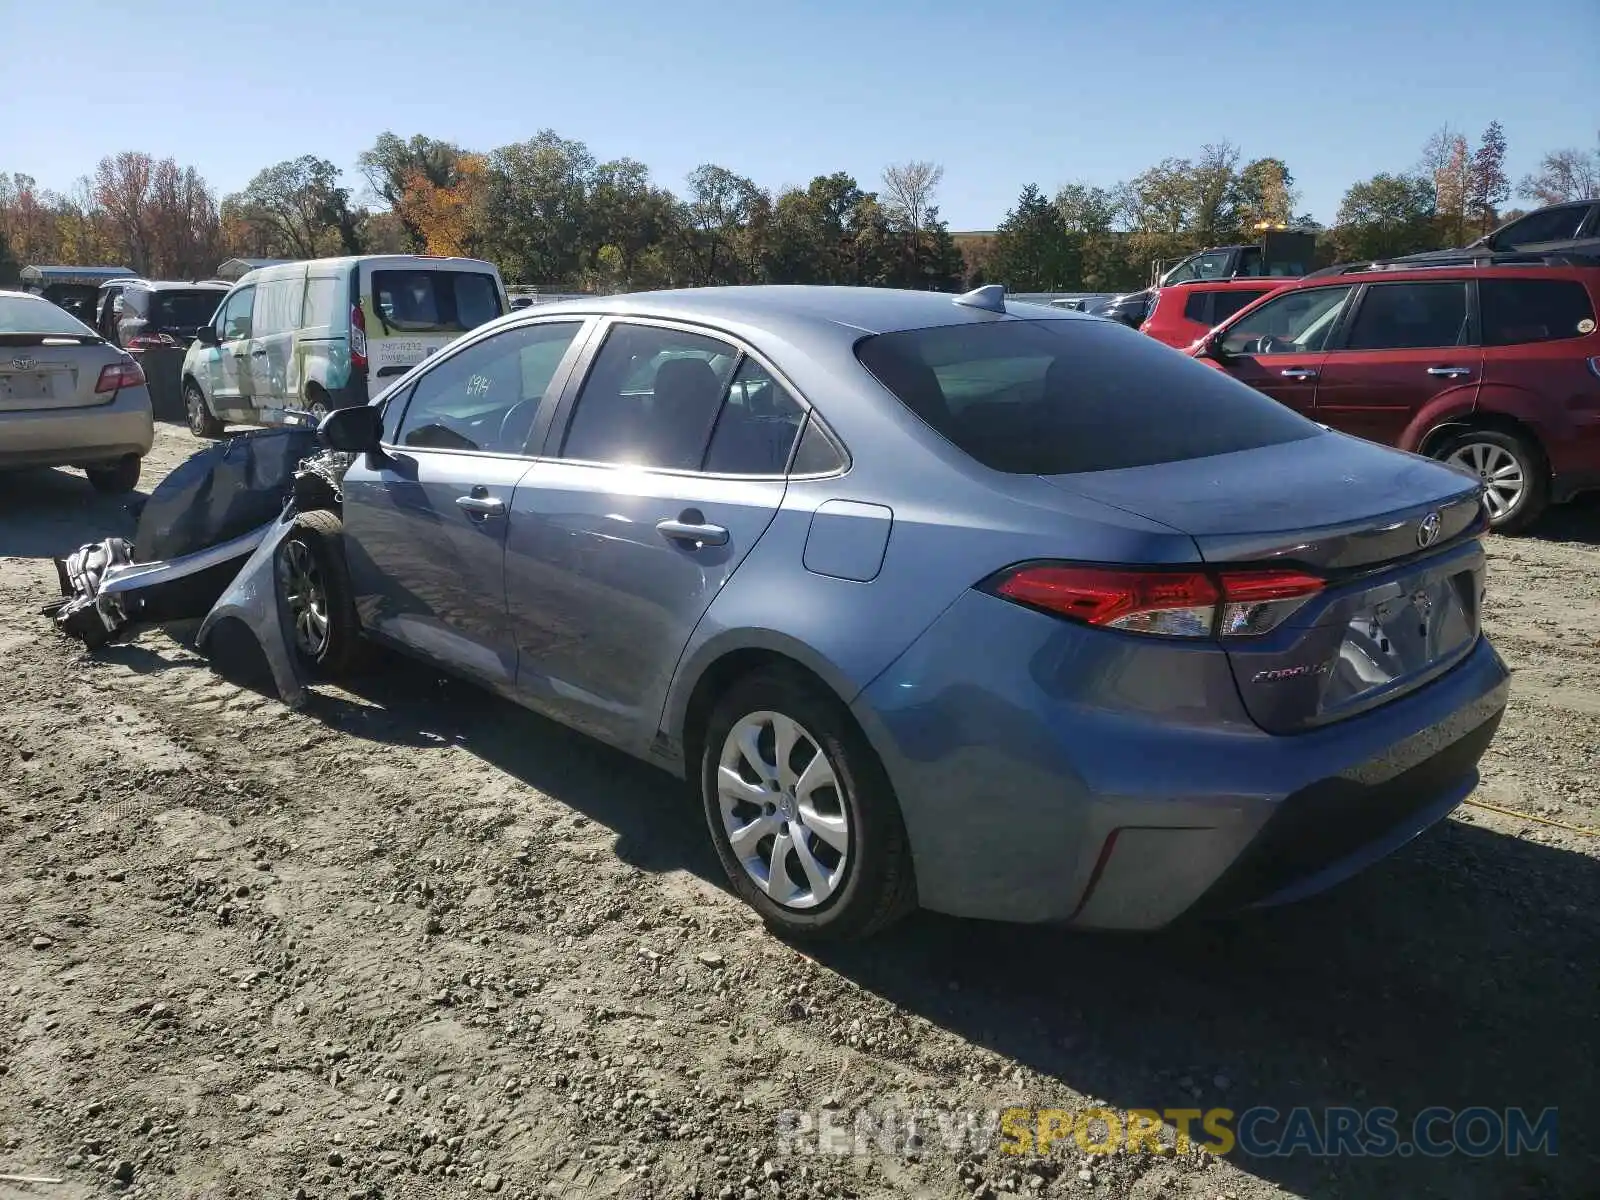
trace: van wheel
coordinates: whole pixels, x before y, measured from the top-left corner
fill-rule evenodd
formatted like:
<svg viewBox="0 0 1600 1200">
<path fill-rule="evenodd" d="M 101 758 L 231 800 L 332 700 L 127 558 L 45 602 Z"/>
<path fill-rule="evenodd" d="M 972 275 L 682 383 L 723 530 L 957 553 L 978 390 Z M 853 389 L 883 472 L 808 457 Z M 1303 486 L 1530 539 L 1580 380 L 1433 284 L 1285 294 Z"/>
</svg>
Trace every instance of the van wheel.
<svg viewBox="0 0 1600 1200">
<path fill-rule="evenodd" d="M 289 615 L 289 639 L 292 649 L 305 665 L 322 677 L 336 677 L 350 672 L 357 664 L 364 649 L 342 542 L 342 522 L 336 514 L 321 509 L 299 514 L 279 550 L 278 586 Z"/>
<path fill-rule="evenodd" d="M 1537 520 L 1549 503 L 1550 478 L 1543 456 L 1535 444 L 1519 435 L 1495 429 L 1479 429 L 1462 434 L 1445 442 L 1436 453 L 1436 457 L 1477 475 L 1485 488 L 1484 501 L 1493 531 L 1511 536 L 1523 532 Z"/>
<path fill-rule="evenodd" d="M 190 432 L 197 438 L 213 439 L 221 437 L 225 429 L 224 424 L 210 413 L 198 384 L 191 380 L 184 383 L 183 394 L 187 422 Z"/>
<path fill-rule="evenodd" d="M 737 681 L 715 705 L 704 737 L 701 770 L 702 800 L 715 847 L 735 892 L 776 931 L 797 938 L 839 941 L 861 939 L 886 927 L 916 907 L 910 853 L 900 811 L 885 771 L 847 710 L 822 687 L 798 672 L 769 668 Z"/>
<path fill-rule="evenodd" d="M 331 410 L 327 395 L 316 387 L 311 387 L 306 394 L 306 411 L 320 422 Z"/>
<path fill-rule="evenodd" d="M 92 487 L 98 492 L 109 494 L 120 494 L 130 492 L 136 488 L 141 475 L 142 463 L 139 456 L 130 454 L 111 464 L 85 468 L 85 472 Z"/>
</svg>

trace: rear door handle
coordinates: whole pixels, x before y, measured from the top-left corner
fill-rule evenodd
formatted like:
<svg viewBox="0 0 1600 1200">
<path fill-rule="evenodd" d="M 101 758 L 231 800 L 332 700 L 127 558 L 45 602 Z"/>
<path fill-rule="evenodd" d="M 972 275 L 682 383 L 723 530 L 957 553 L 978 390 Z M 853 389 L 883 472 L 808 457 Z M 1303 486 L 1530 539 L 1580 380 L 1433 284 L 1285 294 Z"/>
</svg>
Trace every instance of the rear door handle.
<svg viewBox="0 0 1600 1200">
<path fill-rule="evenodd" d="M 252 357 L 266 357 L 268 352 L 263 349 L 258 350 L 254 350 L 250 353 Z"/>
<path fill-rule="evenodd" d="M 485 495 L 472 494 L 457 497 L 455 501 L 457 506 L 474 516 L 488 517 L 503 514 L 506 505 L 502 499 Z M 474 489 L 475 492 L 483 489 Z"/>
<path fill-rule="evenodd" d="M 1431 376 L 1452 378 L 1461 377 L 1470 377 L 1472 373 L 1472 368 L 1461 366 L 1436 366 L 1428 368 L 1426 373 Z"/>
<path fill-rule="evenodd" d="M 1308 368 L 1284 368 L 1279 372 L 1282 377 L 1293 379 L 1315 379 L 1317 376 L 1317 370 Z"/>
<path fill-rule="evenodd" d="M 674 541 L 694 543 L 698 545 L 723 546 L 728 543 L 729 535 L 727 528 L 705 523 L 687 521 L 681 520 L 663 520 L 657 523 L 655 527 L 663 536 Z"/>
</svg>

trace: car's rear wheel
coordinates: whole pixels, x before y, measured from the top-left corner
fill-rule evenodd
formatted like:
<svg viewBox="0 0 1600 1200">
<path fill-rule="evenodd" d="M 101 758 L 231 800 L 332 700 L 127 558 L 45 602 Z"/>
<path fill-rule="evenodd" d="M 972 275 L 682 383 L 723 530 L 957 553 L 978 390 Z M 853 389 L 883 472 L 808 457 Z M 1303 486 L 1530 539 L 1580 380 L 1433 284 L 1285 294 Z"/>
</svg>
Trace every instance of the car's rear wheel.
<svg viewBox="0 0 1600 1200">
<path fill-rule="evenodd" d="M 289 615 L 289 640 L 294 653 L 314 672 L 331 678 L 347 672 L 356 664 L 363 647 L 342 542 L 342 523 L 335 513 L 319 510 L 299 514 L 279 550 L 278 584 Z"/>
<path fill-rule="evenodd" d="M 111 464 L 88 467 L 85 472 L 92 487 L 99 492 L 109 494 L 120 494 L 130 492 L 137 487 L 142 472 L 142 463 L 139 455 L 129 454 Z"/>
<path fill-rule="evenodd" d="M 191 433 L 198 438 L 214 439 L 222 436 L 225 429 L 224 424 L 210 413 L 203 395 L 197 383 L 191 380 L 184 382 L 183 396 L 188 427 Z"/>
<path fill-rule="evenodd" d="M 1550 481 L 1543 457 L 1532 442 L 1516 434 L 1496 429 L 1478 429 L 1456 436 L 1443 444 L 1435 454 L 1438 458 L 1465 469 L 1478 476 L 1485 488 L 1484 500 L 1493 530 L 1505 535 L 1523 532 L 1541 515 L 1548 503 Z"/>
<path fill-rule="evenodd" d="M 734 684 L 715 705 L 707 727 L 701 765 L 702 801 L 716 849 L 735 891 L 776 930 L 795 937 L 835 940 L 858 939 L 884 928 L 916 906 L 912 866 L 900 811 L 885 771 L 846 709 L 830 693 L 798 672 L 773 669 L 752 674 Z"/>
</svg>

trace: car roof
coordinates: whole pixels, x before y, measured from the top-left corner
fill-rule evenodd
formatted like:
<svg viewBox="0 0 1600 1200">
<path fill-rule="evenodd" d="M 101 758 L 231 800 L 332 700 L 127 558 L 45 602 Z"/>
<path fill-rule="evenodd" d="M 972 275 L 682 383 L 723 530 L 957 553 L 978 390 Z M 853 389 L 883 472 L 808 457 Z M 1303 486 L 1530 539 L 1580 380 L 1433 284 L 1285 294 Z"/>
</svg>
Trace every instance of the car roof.
<svg viewBox="0 0 1600 1200">
<path fill-rule="evenodd" d="M 755 324 L 781 332 L 783 327 L 813 331 L 823 326 L 871 334 L 949 325 L 1022 320 L 1094 321 L 1100 319 L 1059 307 L 1007 300 L 1005 314 L 956 303 L 958 297 L 949 293 L 831 285 L 748 285 L 652 291 L 554 302 L 517 311 L 519 319 L 567 314 L 652 316 L 727 325 Z"/>
<path fill-rule="evenodd" d="M 1600 265 L 1556 264 L 1539 262 L 1497 263 L 1467 261 L 1430 264 L 1419 262 L 1415 265 L 1354 264 L 1340 268 L 1316 272 L 1288 283 L 1288 287 L 1309 287 L 1359 283 L 1376 279 L 1388 282 L 1407 282 L 1493 278 L 1570 278 L 1574 275 L 1600 284 Z"/>
<path fill-rule="evenodd" d="M 161 280 L 157 281 L 140 279 L 132 282 L 129 286 L 154 291 L 179 290 L 199 290 L 225 292 L 233 286 L 223 281 L 206 280 L 184 281 Z"/>
</svg>

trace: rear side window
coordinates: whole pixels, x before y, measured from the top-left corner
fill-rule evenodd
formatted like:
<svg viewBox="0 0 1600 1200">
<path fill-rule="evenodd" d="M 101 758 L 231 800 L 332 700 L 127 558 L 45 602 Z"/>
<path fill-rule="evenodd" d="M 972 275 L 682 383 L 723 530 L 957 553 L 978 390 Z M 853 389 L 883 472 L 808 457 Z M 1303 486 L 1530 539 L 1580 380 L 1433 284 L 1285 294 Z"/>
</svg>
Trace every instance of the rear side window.
<svg viewBox="0 0 1600 1200">
<path fill-rule="evenodd" d="M 1209 317 L 1210 297 L 1206 292 L 1191 292 L 1186 301 L 1184 311 L 1184 318 L 1189 321 L 1208 325 L 1212 323 Z"/>
<path fill-rule="evenodd" d="M 911 411 L 980 464 L 1005 473 L 1050 475 L 1116 469 L 1194 459 L 1316 437 L 1320 428 L 1255 390 L 1133 331 L 1095 320 L 986 322 L 870 336 L 857 344 L 856 355 L 868 371 Z"/>
<path fill-rule="evenodd" d="M 472 329 L 502 314 L 498 290 L 492 275 L 472 272 L 418 269 L 414 270 L 380 270 L 372 273 L 373 301 L 382 322 L 398 332 L 459 332 Z"/>
<path fill-rule="evenodd" d="M 1267 293 L 1265 290 L 1235 290 L 1215 293 L 1213 297 L 1213 306 L 1210 323 L 1214 325 L 1220 324 L 1230 318 L 1245 307 Z"/>
<path fill-rule="evenodd" d="M 1581 282 L 1571 280 L 1517 279 L 1491 279 L 1479 281 L 1484 346 L 1500 346 L 1532 343 L 1586 336 L 1596 329 L 1595 315 L 1589 294 Z"/>
<path fill-rule="evenodd" d="M 1361 300 L 1354 319 L 1346 348 L 1350 350 L 1382 350 L 1451 347 L 1464 343 L 1467 332 L 1467 290 L 1464 282 L 1380 284 L 1370 286 Z"/>
</svg>

